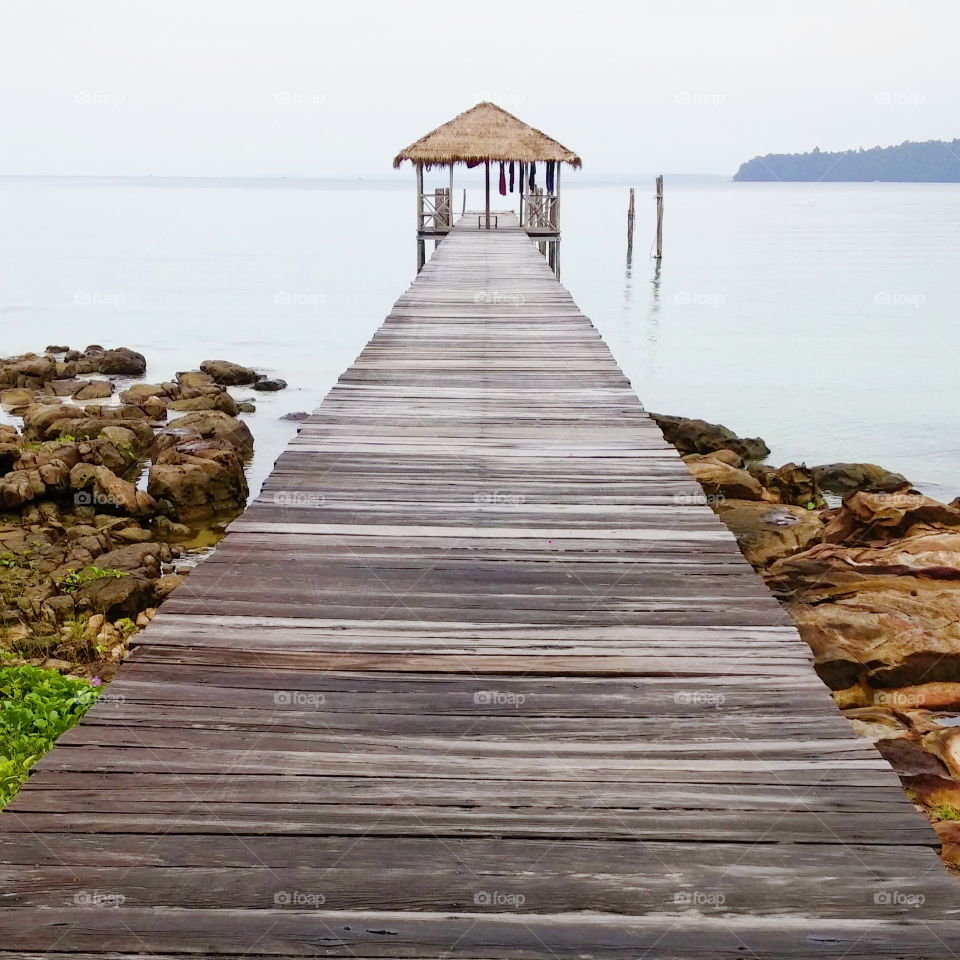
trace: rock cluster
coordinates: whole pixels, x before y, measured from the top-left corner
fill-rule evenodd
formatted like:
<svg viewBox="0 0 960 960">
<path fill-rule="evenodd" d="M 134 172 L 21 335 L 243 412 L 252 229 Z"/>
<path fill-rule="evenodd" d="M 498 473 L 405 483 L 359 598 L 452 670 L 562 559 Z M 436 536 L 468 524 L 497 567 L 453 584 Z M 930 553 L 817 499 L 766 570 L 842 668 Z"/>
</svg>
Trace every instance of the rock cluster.
<svg viewBox="0 0 960 960">
<path fill-rule="evenodd" d="M 124 348 L 106 349 L 96 344 L 78 352 L 62 346 L 49 347 L 45 355 L 29 354 L 0 360 L 0 404 L 6 412 L 22 418 L 22 429 L 0 424 L 0 647 L 9 659 L 107 677 L 126 653 L 130 638 L 189 570 L 182 559 L 203 526 L 221 525 L 244 508 L 248 493 L 244 467 L 253 449 L 253 438 L 226 386 L 261 382 L 266 378 L 226 360 L 205 362 L 200 371 L 181 372 L 171 382 L 143 383 L 146 364 L 143 354 Z"/>
<path fill-rule="evenodd" d="M 860 734 L 871 738 L 899 773 L 914 800 L 929 815 L 944 842 L 943 855 L 950 864 L 960 865 L 960 498 L 946 505 L 916 492 L 905 478 L 873 464 L 786 465 L 777 469 L 753 460 L 732 431 L 696 420 L 675 425 L 676 418 L 656 418 L 670 424 L 670 435 L 682 438 L 681 453 L 717 513 L 735 533 L 742 551 L 784 606 L 813 652 L 815 668 Z M 843 497 L 838 506 L 828 506 L 823 493 Z M 752 449 L 766 449 L 762 441 L 749 440 Z"/>
</svg>

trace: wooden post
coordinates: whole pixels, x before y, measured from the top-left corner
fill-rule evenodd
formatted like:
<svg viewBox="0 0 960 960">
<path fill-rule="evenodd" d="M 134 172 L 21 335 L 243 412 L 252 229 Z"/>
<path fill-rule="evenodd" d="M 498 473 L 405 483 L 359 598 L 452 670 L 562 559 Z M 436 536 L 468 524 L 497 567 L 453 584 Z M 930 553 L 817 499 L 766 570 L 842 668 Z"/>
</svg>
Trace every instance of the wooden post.
<svg viewBox="0 0 960 960">
<path fill-rule="evenodd" d="M 423 223 L 423 167 L 422 163 L 417 163 L 416 168 L 416 182 L 417 202 L 416 206 L 417 216 L 417 272 L 419 273 L 425 263 L 425 241 L 421 234 Z"/>
<path fill-rule="evenodd" d="M 486 159 L 485 164 L 485 229 L 490 230 L 490 161 Z"/>
<path fill-rule="evenodd" d="M 635 213 L 635 191 L 632 186 L 629 191 L 629 197 L 627 219 L 627 263 L 630 264 L 632 260 Z"/>
<path fill-rule="evenodd" d="M 659 175 L 656 179 L 656 196 L 657 218 L 656 243 L 656 250 L 655 257 L 658 261 L 662 259 L 663 197 L 663 176 Z"/>
<path fill-rule="evenodd" d="M 524 163 L 518 160 L 518 166 L 519 178 L 517 183 L 519 195 L 520 205 L 519 218 L 520 226 L 524 227 Z"/>
<path fill-rule="evenodd" d="M 554 212 L 554 226 L 559 234 L 560 228 L 560 181 L 561 161 L 556 161 L 554 193 L 555 191 Z"/>
<path fill-rule="evenodd" d="M 451 161 L 449 175 L 449 187 L 448 226 L 453 227 L 453 198 L 454 170 L 454 165 Z"/>
</svg>

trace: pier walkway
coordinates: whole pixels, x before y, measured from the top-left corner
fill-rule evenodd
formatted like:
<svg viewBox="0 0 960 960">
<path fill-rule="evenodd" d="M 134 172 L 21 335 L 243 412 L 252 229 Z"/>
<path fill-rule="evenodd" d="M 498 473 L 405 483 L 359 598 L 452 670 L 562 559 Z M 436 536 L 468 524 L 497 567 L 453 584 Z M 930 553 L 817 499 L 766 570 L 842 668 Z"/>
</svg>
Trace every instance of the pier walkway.
<svg viewBox="0 0 960 960">
<path fill-rule="evenodd" d="M 104 697 L 44 760 L 0 821 L 0 957 L 99 960 L 320 957 L 580 960 L 584 958 L 846 958 L 948 958 L 960 954 L 960 888 L 936 858 L 936 838 L 871 744 L 855 737 L 811 667 L 810 654 L 639 401 L 599 335 L 516 223 L 501 214 L 498 231 L 477 231 L 475 217 L 462 219 L 278 462 L 263 491 L 219 547 L 169 599 Z"/>
</svg>

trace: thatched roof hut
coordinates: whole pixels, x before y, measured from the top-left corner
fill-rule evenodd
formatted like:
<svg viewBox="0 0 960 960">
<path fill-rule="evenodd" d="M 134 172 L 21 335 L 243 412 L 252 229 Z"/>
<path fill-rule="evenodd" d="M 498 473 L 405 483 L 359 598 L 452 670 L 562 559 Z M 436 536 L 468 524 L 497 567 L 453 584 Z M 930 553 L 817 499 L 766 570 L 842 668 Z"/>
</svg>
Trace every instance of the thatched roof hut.
<svg viewBox="0 0 960 960">
<path fill-rule="evenodd" d="M 536 234 L 542 252 L 547 251 L 548 262 L 558 271 L 560 169 L 564 163 L 578 169 L 582 165 L 580 157 L 555 140 L 493 103 L 484 101 L 478 104 L 422 137 L 397 154 L 392 163 L 396 169 L 407 159 L 415 166 L 417 185 L 417 262 L 419 271 L 425 263 L 425 241 L 432 238 L 435 244 L 454 227 L 453 194 L 455 164 L 484 165 L 485 197 L 483 214 L 478 226 L 488 230 L 499 225 L 498 215 L 491 215 L 491 164 L 499 164 L 499 193 L 504 196 L 514 191 L 515 165 L 519 168 L 518 193 L 520 201 L 519 224 L 530 235 Z M 432 196 L 424 191 L 424 169 L 441 166 L 449 169 L 449 188 L 434 189 Z M 536 184 L 537 164 L 544 168 L 544 187 Z"/>
<path fill-rule="evenodd" d="M 393 165 L 398 168 L 405 159 L 425 166 L 504 161 L 540 162 L 551 161 L 566 163 L 576 168 L 581 166 L 581 158 L 557 141 L 525 123 L 509 112 L 490 102 L 481 102 L 422 137 L 403 150 L 394 158 Z"/>
</svg>

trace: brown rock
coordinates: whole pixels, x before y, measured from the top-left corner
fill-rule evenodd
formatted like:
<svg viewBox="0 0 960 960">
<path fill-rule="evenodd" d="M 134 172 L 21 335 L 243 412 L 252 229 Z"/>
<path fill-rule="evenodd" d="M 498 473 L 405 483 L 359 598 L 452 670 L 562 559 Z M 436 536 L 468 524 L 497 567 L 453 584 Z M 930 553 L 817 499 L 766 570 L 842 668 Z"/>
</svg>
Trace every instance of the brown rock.
<svg viewBox="0 0 960 960">
<path fill-rule="evenodd" d="M 218 410 L 235 417 L 239 412 L 238 405 L 231 395 L 225 391 L 215 392 L 199 396 L 171 401 L 168 406 L 172 410 L 187 412 L 194 411 Z"/>
<path fill-rule="evenodd" d="M 22 388 L 9 388 L 0 392 L 0 404 L 6 409 L 18 415 L 19 415 L 35 402 L 35 394 L 33 390 Z"/>
<path fill-rule="evenodd" d="M 168 385 L 164 384 L 136 383 L 122 391 L 119 396 L 122 403 L 140 404 L 144 400 L 150 397 L 165 397 L 175 395 L 168 393 Z"/>
<path fill-rule="evenodd" d="M 230 443 L 222 440 L 200 440 L 163 451 L 155 460 L 149 471 L 148 489 L 153 497 L 172 503 L 180 520 L 193 520 L 212 516 L 219 513 L 232 513 L 241 510 L 249 495 L 241 455 Z"/>
<path fill-rule="evenodd" d="M 650 414 L 659 426 L 668 442 L 673 443 L 682 454 L 697 453 L 703 454 L 726 448 L 738 453 L 746 460 L 761 460 L 771 453 L 763 440 L 756 438 L 741 438 L 725 426 L 700 420 L 659 414 Z"/>
<path fill-rule="evenodd" d="M 82 386 L 72 396 L 78 401 L 82 401 L 94 399 L 103 399 L 111 397 L 113 392 L 113 385 L 110 381 L 102 380 L 93 380 Z"/>
<path fill-rule="evenodd" d="M 717 503 L 716 508 L 720 517 L 733 532 L 746 558 L 755 566 L 764 567 L 775 561 L 801 552 L 820 540 L 823 534 L 824 524 L 817 513 L 795 506 L 753 500 L 749 501 L 729 499 Z"/>
<path fill-rule="evenodd" d="M 86 415 L 92 417 L 96 417 L 107 421 L 132 420 L 148 419 L 141 406 L 136 404 L 121 404 L 117 406 L 90 405 L 83 409 Z"/>
<path fill-rule="evenodd" d="M 77 604 L 85 603 L 91 609 L 113 619 L 125 617 L 135 618 L 139 612 L 151 606 L 154 602 L 153 580 L 133 573 L 118 578 L 111 576 L 85 583 L 74 592 Z"/>
<path fill-rule="evenodd" d="M 905 492 L 889 494 L 858 492 L 849 496 L 829 524 L 824 538 L 831 543 L 858 543 L 887 540 L 906 534 L 916 525 L 951 527 L 960 527 L 960 508 L 942 503 L 922 495 Z"/>
<path fill-rule="evenodd" d="M 253 385 L 253 390 L 261 392 L 276 392 L 287 388 L 288 385 L 286 381 L 280 378 L 274 378 L 260 377 Z"/>
<path fill-rule="evenodd" d="M 209 387 L 214 385 L 213 377 L 208 374 L 197 371 L 177 372 L 176 379 L 181 388 Z"/>
<path fill-rule="evenodd" d="M 212 377 L 215 382 L 221 385 L 230 386 L 253 384 L 257 379 L 257 375 L 254 370 L 229 361 L 219 360 L 210 360 L 200 363 L 200 370 Z"/>
<path fill-rule="evenodd" d="M 184 577 L 175 573 L 162 575 L 155 583 L 155 595 L 157 604 L 161 602 L 177 587 L 183 582 Z"/>
<path fill-rule="evenodd" d="M 158 421 L 162 421 L 166 419 L 167 415 L 167 401 L 160 397 L 152 396 L 141 401 L 140 405 L 144 412 L 151 420 Z"/>
<path fill-rule="evenodd" d="M 143 374 L 146 369 L 146 361 L 143 355 L 127 348 L 118 348 L 104 352 L 100 357 L 98 367 L 100 373 L 107 374 L 135 376 Z"/>
<path fill-rule="evenodd" d="M 824 502 L 821 491 L 811 471 L 803 464 L 788 463 L 778 468 L 765 471 L 763 476 L 757 478 L 778 503 L 790 504 L 810 509 L 822 506 Z"/>
<path fill-rule="evenodd" d="M 152 541 L 152 535 L 150 531 L 137 527 L 128 527 L 123 529 L 115 531 L 112 535 L 114 539 L 122 542 L 133 543 L 143 543 Z"/>
<path fill-rule="evenodd" d="M 742 500 L 761 500 L 763 490 L 757 480 L 744 470 L 733 467 L 726 463 L 714 460 L 704 459 L 686 464 L 690 471 L 700 484 L 708 497 L 723 497 Z"/>
<path fill-rule="evenodd" d="M 84 411 L 74 405 L 56 404 L 38 404 L 28 408 L 23 415 L 24 436 L 30 439 L 41 440 L 47 440 L 59 436 L 61 432 L 61 427 L 71 420 L 82 420 L 85 416 Z"/>
<path fill-rule="evenodd" d="M 92 440 L 98 438 L 109 427 L 123 427 L 130 431 L 137 439 L 136 449 L 140 451 L 147 450 L 154 441 L 154 432 L 149 422 L 145 419 L 119 420 L 96 417 L 86 417 L 65 422 L 72 436 L 85 440 Z"/>
<path fill-rule="evenodd" d="M 706 460 L 710 461 L 723 463 L 738 468 L 742 468 L 744 463 L 743 458 L 733 450 L 722 449 L 706 454 L 688 454 L 682 457 L 687 464 L 694 462 Z M 295 419 L 288 414 L 284 419 L 290 418 Z M 302 415 L 305 420 L 307 415 Z"/>
<path fill-rule="evenodd" d="M 76 492 L 74 499 L 78 505 L 88 505 L 100 508 L 109 507 L 132 516 L 149 516 L 156 512 L 157 506 L 153 498 L 147 493 L 139 489 L 133 484 L 118 477 L 105 467 L 82 463 L 70 470 L 69 480 L 70 485 Z"/>
<path fill-rule="evenodd" d="M 943 728 L 923 734 L 922 739 L 922 744 L 925 750 L 939 758 L 944 763 L 952 777 L 960 779 L 960 729 L 952 728 Z"/>
<path fill-rule="evenodd" d="M 834 494 L 843 496 L 858 490 L 888 492 L 896 491 L 910 486 L 909 481 L 903 476 L 871 463 L 833 463 L 813 466 L 811 472 L 820 488 Z"/>
<path fill-rule="evenodd" d="M 960 682 L 933 682 L 912 686 L 874 691 L 874 702 L 890 706 L 902 710 L 923 708 L 928 710 L 945 709 L 960 709 Z"/>
<path fill-rule="evenodd" d="M 246 456 L 253 452 L 253 436 L 245 423 L 219 411 L 212 410 L 192 412 L 169 422 L 168 429 L 173 430 L 189 431 L 199 435 L 203 439 L 225 440 Z"/>
<path fill-rule="evenodd" d="M 881 754 L 900 776 L 945 776 L 948 772 L 944 764 L 934 755 L 926 751 L 918 740 L 907 735 L 893 739 L 879 739 L 875 745 Z"/>
<path fill-rule="evenodd" d="M 172 521 L 163 516 L 158 516 L 154 522 L 153 530 L 155 538 L 164 542 L 175 543 L 187 541 L 191 539 L 193 535 L 191 528 L 183 524 Z"/>
<path fill-rule="evenodd" d="M 45 495 L 47 488 L 38 469 L 13 471 L 0 478 L 0 509 L 9 510 L 15 510 L 32 501 Z"/>
</svg>

